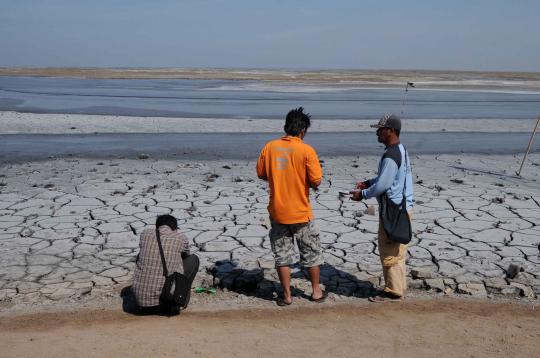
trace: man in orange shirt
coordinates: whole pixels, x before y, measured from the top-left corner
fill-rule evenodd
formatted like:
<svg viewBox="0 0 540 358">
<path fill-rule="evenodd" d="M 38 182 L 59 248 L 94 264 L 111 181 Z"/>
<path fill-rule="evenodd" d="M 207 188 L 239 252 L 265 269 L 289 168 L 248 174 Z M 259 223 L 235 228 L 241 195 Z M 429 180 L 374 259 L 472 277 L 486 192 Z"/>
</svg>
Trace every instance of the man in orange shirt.
<svg viewBox="0 0 540 358">
<path fill-rule="evenodd" d="M 317 302 L 325 301 L 326 293 L 319 288 L 320 266 L 323 262 L 323 256 L 318 231 L 313 222 L 313 214 L 309 199 L 309 188 L 317 189 L 322 179 L 322 172 L 318 157 L 314 149 L 302 141 L 310 124 L 310 115 L 303 113 L 303 107 L 289 111 L 284 128 L 286 135 L 278 139 L 268 142 L 262 150 L 257 163 L 257 174 L 259 178 L 268 181 L 270 190 L 270 198 L 268 209 L 272 226 L 269 235 L 272 248 L 280 281 L 283 287 L 283 297 L 278 298 L 277 304 L 281 306 L 290 305 L 292 301 L 290 282 L 290 267 L 293 263 L 294 247 L 294 237 L 297 243 L 300 254 L 300 264 L 308 269 L 313 290 L 311 300 Z"/>
</svg>

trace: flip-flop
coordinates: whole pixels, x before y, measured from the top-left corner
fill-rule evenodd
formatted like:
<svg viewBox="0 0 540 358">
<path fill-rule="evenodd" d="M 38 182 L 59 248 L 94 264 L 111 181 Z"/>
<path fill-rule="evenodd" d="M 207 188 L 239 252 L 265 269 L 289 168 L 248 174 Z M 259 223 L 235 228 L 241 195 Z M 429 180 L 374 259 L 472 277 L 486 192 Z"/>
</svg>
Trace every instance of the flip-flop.
<svg viewBox="0 0 540 358">
<path fill-rule="evenodd" d="M 288 306 L 292 304 L 292 299 L 291 302 L 286 302 L 283 297 L 278 297 L 276 300 L 276 304 L 279 306 Z"/>
<path fill-rule="evenodd" d="M 310 300 L 313 302 L 320 303 L 324 302 L 327 298 L 328 296 L 327 292 L 323 290 L 322 292 L 322 296 L 316 299 L 315 299 L 311 296 L 310 295 Z"/>
</svg>

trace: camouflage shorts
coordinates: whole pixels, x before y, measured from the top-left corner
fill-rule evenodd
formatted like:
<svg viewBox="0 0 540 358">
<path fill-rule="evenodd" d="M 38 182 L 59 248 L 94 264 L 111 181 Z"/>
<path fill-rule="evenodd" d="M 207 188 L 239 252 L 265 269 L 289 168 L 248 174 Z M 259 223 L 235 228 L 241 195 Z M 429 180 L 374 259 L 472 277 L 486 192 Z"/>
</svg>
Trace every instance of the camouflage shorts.
<svg viewBox="0 0 540 358">
<path fill-rule="evenodd" d="M 296 239 L 300 255 L 300 264 L 305 267 L 311 267 L 321 265 L 324 263 L 323 255 L 318 230 L 312 221 L 306 223 L 292 224 L 280 224 L 271 220 L 271 229 L 269 234 L 271 246 L 275 258 L 276 266 L 288 266 L 294 264 L 294 239 Z"/>
</svg>

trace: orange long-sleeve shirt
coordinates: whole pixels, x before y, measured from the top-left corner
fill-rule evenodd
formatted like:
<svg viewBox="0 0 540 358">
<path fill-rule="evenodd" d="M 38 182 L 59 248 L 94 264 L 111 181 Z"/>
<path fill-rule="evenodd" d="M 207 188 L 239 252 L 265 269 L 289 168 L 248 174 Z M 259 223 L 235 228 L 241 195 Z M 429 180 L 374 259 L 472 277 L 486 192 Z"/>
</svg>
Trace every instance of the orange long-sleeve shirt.
<svg viewBox="0 0 540 358">
<path fill-rule="evenodd" d="M 270 198 L 268 209 L 271 218 L 278 223 L 287 224 L 303 223 L 313 220 L 313 214 L 309 199 L 309 188 L 313 185 L 319 185 L 322 177 L 322 171 L 317 154 L 313 148 L 303 142 L 301 138 L 290 136 L 284 137 L 268 142 L 262 150 L 257 163 L 257 177 L 268 181 L 270 190 Z"/>
</svg>

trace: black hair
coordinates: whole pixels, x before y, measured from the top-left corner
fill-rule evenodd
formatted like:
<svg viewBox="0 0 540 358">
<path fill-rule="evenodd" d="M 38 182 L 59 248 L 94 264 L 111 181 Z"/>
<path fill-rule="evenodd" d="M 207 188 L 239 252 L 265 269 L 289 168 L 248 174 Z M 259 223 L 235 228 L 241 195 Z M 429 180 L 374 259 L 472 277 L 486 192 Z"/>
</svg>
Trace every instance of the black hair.
<svg viewBox="0 0 540 358">
<path fill-rule="evenodd" d="M 287 114 L 286 118 L 286 122 L 284 128 L 285 133 L 292 136 L 299 136 L 302 130 L 307 130 L 310 125 L 310 115 L 307 113 L 303 113 L 303 107 L 299 107 L 292 110 Z"/>
<path fill-rule="evenodd" d="M 178 228 L 177 219 L 174 217 L 170 215 L 166 214 L 167 215 L 161 215 L 157 217 L 156 222 L 156 228 L 158 228 L 161 226 L 165 225 L 170 226 L 171 230 L 175 230 Z"/>
<path fill-rule="evenodd" d="M 400 130 L 396 129 L 394 129 L 395 132 L 398 138 L 400 137 Z"/>
</svg>

